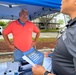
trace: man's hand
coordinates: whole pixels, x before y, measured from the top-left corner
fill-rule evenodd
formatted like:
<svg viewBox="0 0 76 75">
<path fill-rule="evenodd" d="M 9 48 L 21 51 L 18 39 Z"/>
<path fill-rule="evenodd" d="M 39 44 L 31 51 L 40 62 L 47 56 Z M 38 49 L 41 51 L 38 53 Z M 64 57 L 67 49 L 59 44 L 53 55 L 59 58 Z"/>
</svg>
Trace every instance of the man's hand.
<svg viewBox="0 0 76 75">
<path fill-rule="evenodd" d="M 12 49 L 14 50 L 15 48 L 14 44 L 9 44 L 8 46 Z"/>
<path fill-rule="evenodd" d="M 4 40 L 5 40 L 7 45 L 12 49 L 14 50 L 15 48 L 14 43 L 13 45 L 8 37 L 8 35 L 2 34 L 4 38 Z"/>
<path fill-rule="evenodd" d="M 35 65 L 36 67 L 37 68 L 33 67 L 32 68 L 33 75 L 44 75 L 44 74 L 46 70 L 44 69 L 45 68 L 39 65 Z"/>
<path fill-rule="evenodd" d="M 37 42 L 35 41 L 33 41 L 31 47 L 32 45 L 32 47 L 36 45 Z"/>
<path fill-rule="evenodd" d="M 36 67 L 37 68 L 33 67 L 32 68 L 33 75 L 44 75 L 44 74 L 46 70 L 44 69 L 45 68 L 39 65 L 35 65 Z M 50 73 L 49 73 L 48 75 L 55 75 Z"/>
<path fill-rule="evenodd" d="M 35 46 L 38 40 L 40 34 L 40 30 L 37 34 L 36 32 L 36 36 L 32 43 L 31 47 Z"/>
</svg>

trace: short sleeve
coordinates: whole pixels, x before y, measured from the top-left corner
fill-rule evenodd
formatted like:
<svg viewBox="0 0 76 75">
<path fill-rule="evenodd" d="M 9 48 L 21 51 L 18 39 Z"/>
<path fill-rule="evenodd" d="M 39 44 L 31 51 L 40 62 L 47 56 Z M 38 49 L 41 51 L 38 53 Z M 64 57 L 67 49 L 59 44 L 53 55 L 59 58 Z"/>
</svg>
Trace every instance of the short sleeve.
<svg viewBox="0 0 76 75">
<path fill-rule="evenodd" d="M 7 27 L 4 29 L 2 33 L 7 35 L 12 32 L 12 23 L 9 23 Z"/>
<path fill-rule="evenodd" d="M 33 32 L 38 33 L 40 31 L 38 27 L 34 24 L 33 25 Z"/>
</svg>

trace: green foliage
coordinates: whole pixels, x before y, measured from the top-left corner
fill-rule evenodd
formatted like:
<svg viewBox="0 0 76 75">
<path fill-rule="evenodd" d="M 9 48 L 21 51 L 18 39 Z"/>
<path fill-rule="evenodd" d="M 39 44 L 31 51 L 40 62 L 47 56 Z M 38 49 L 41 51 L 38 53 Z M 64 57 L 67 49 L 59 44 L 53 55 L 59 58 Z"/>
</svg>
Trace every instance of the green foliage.
<svg viewBox="0 0 76 75">
<path fill-rule="evenodd" d="M 39 31 L 41 32 L 56 32 L 60 29 L 43 29 L 41 30 Z"/>
<path fill-rule="evenodd" d="M 5 26 L 6 24 L 4 21 L 0 21 L 0 26 Z"/>
<path fill-rule="evenodd" d="M 42 41 L 47 42 L 52 42 L 58 39 L 54 38 L 40 38 L 39 37 L 38 42 L 44 42 Z"/>
<path fill-rule="evenodd" d="M 54 20 L 54 16 L 55 17 L 60 13 L 58 12 L 56 13 L 51 14 L 47 15 L 44 15 L 40 17 L 39 18 L 39 22 L 43 23 L 43 24 L 45 27 L 46 30 L 48 27 L 48 23 L 51 23 L 49 22 L 53 23 L 52 20 Z"/>
<path fill-rule="evenodd" d="M 63 24 L 65 22 L 61 19 L 59 20 L 58 21 L 59 24 Z"/>
<path fill-rule="evenodd" d="M 42 41 L 47 42 L 52 42 L 58 39 L 54 38 L 40 38 L 39 37 L 38 42 L 44 42 Z M 1 43 L 2 42 L 6 41 L 4 39 L 0 39 Z M 12 41 L 13 41 L 13 39 L 9 39 Z M 33 37 L 32 39 L 34 39 Z"/>
<path fill-rule="evenodd" d="M 1 25 L 4 29 L 11 21 L 6 22 L 4 21 L 0 21 L 0 27 Z"/>
</svg>

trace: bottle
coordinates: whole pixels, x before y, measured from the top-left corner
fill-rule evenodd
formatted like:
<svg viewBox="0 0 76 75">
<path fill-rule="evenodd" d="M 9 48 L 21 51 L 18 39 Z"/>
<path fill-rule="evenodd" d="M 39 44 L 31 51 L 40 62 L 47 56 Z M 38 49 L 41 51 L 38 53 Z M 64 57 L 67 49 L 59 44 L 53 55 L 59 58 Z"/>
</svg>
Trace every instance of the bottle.
<svg viewBox="0 0 76 75">
<path fill-rule="evenodd" d="M 46 53 L 47 53 L 45 49 L 44 51 L 44 57 L 47 57 Z"/>
<path fill-rule="evenodd" d="M 18 75 L 18 72 L 15 72 L 14 75 Z"/>
<path fill-rule="evenodd" d="M 13 71 L 11 70 L 7 71 L 7 74 L 5 75 L 13 75 Z"/>
<path fill-rule="evenodd" d="M 52 57 L 52 53 L 51 53 L 47 55 L 49 56 L 47 57 Z"/>
<path fill-rule="evenodd" d="M 18 70 L 14 70 L 14 75 L 19 75 L 18 72 Z"/>
<path fill-rule="evenodd" d="M 6 75 L 6 72 L 4 72 L 4 75 Z"/>
<path fill-rule="evenodd" d="M 6 62 L 4 63 L 0 63 L 0 71 L 5 70 L 7 70 L 7 63 Z"/>
</svg>

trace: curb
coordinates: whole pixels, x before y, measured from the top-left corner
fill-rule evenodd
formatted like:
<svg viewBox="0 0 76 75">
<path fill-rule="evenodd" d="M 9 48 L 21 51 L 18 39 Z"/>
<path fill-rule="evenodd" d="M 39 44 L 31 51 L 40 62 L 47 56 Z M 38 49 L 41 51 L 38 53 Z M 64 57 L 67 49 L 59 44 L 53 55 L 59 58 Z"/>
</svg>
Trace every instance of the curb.
<svg viewBox="0 0 76 75">
<path fill-rule="evenodd" d="M 14 53 L 12 52 L 0 52 L 0 56 L 5 55 L 12 55 Z M 54 48 L 50 49 L 51 48 L 47 49 L 40 49 L 38 50 L 42 52 L 47 51 L 45 52 L 50 51 L 52 51 L 50 52 L 54 51 Z"/>
</svg>

